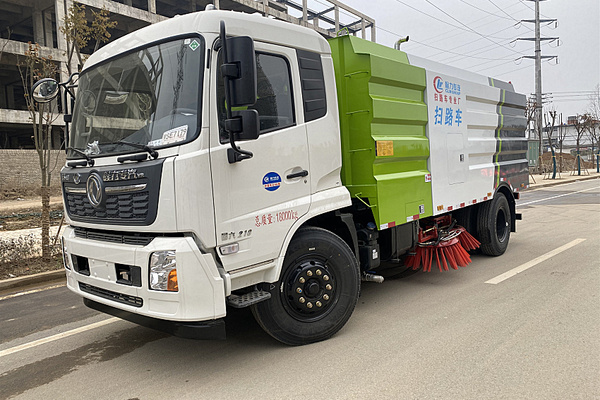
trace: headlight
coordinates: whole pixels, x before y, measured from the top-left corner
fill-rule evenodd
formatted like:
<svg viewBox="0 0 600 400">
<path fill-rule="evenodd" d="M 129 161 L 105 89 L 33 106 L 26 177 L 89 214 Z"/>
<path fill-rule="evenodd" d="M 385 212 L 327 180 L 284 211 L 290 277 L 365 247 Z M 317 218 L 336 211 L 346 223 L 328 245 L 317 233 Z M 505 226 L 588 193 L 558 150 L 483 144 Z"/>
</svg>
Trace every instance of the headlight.
<svg viewBox="0 0 600 400">
<path fill-rule="evenodd" d="M 150 273 L 149 280 L 151 289 L 163 291 L 178 291 L 178 286 L 176 264 L 176 253 L 173 249 L 172 251 L 162 251 L 151 253 L 149 269 Z"/>
</svg>

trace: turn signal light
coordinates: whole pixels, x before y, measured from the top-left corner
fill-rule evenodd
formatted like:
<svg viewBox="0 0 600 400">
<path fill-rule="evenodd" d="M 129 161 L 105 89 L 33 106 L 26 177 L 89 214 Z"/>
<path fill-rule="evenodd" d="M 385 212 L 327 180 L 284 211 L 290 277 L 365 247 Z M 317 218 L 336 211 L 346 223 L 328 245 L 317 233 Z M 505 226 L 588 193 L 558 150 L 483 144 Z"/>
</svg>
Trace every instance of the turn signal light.
<svg viewBox="0 0 600 400">
<path fill-rule="evenodd" d="M 170 291 L 178 291 L 178 289 L 177 270 L 175 269 L 170 271 L 168 277 L 167 290 Z"/>
</svg>

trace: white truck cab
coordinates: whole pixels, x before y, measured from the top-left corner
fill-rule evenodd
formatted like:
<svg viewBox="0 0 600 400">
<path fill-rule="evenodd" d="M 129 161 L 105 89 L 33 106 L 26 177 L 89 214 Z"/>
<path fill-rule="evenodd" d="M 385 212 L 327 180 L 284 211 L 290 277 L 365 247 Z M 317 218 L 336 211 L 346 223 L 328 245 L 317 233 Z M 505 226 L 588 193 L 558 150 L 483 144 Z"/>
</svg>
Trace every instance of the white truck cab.
<svg viewBox="0 0 600 400">
<path fill-rule="evenodd" d="M 312 217 L 350 205 L 350 194 L 340 181 L 340 140 L 333 67 L 328 43 L 314 31 L 262 17 L 225 11 L 211 11 L 180 16 L 136 31 L 103 47 L 89 58 L 81 72 L 69 146 L 94 156 L 93 166 L 70 163 L 62 170 L 67 224 L 63 240 L 69 288 L 87 299 L 87 304 L 100 310 L 154 326 L 161 322 L 169 331 L 184 336 L 216 337 L 224 334 L 219 319 L 226 315 L 226 299 L 233 291 L 278 280 L 287 247 L 296 230 Z M 260 138 L 240 145 L 254 156 L 243 162 L 229 163 L 227 153 L 231 146 L 223 127 L 224 113 L 223 81 L 219 68 L 219 23 L 224 20 L 229 36 L 252 35 L 256 52 L 257 100 L 253 108 L 260 109 Z M 149 160 L 127 159 L 135 147 L 124 142 L 150 146 L 159 154 Z M 311 55 L 320 56 L 316 80 L 302 82 L 303 70 L 311 72 Z M 306 99 L 310 84 L 319 86 L 321 98 Z M 81 158 L 77 151 L 72 151 L 69 158 Z"/>
</svg>

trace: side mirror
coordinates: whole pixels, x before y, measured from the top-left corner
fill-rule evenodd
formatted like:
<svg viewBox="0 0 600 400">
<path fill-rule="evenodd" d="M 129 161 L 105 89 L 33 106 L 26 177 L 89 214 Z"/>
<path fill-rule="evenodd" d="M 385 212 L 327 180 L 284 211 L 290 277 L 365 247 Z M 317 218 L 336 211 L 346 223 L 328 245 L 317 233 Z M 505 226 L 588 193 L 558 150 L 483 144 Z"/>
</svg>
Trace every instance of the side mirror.
<svg viewBox="0 0 600 400">
<path fill-rule="evenodd" d="M 227 119 L 225 122 L 226 129 L 234 134 L 235 140 L 243 141 L 254 140 L 258 139 L 260 130 L 259 123 L 259 116 L 257 110 L 250 110 L 232 111 L 231 119 Z"/>
<path fill-rule="evenodd" d="M 252 105 L 256 102 L 257 92 L 256 59 L 253 40 L 250 37 L 245 36 L 237 37 L 227 38 L 225 47 L 227 54 L 224 60 L 228 60 L 221 66 L 221 73 L 229 78 L 230 101 L 231 107 L 239 107 Z"/>
<path fill-rule="evenodd" d="M 58 95 L 59 91 L 59 86 L 58 82 L 54 79 L 50 78 L 45 78 L 38 81 L 33 85 L 32 90 L 32 96 L 35 101 L 39 103 L 46 103 L 51 101 Z"/>
</svg>

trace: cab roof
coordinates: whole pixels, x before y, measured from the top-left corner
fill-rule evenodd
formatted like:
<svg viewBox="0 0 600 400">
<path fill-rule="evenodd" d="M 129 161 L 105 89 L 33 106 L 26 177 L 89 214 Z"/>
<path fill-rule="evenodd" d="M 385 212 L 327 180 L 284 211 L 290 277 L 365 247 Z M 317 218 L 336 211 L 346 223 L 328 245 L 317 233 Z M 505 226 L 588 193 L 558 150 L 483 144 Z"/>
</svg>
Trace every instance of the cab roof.
<svg viewBox="0 0 600 400">
<path fill-rule="evenodd" d="M 249 36 L 256 41 L 264 42 L 326 54 L 331 52 L 327 41 L 320 35 L 311 29 L 299 26 L 294 24 L 265 17 L 257 13 L 251 14 L 232 11 L 208 10 L 174 17 L 142 28 L 116 40 L 104 46 L 91 55 L 86 62 L 83 69 L 84 71 L 92 66 L 112 57 L 149 44 L 177 36 L 196 33 L 207 34 L 219 34 L 221 20 L 225 21 L 227 36 Z M 213 43 L 207 43 L 207 47 L 211 47 Z"/>
</svg>

